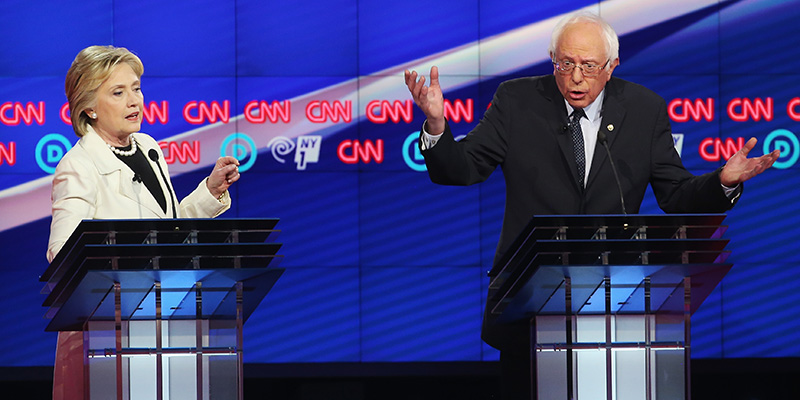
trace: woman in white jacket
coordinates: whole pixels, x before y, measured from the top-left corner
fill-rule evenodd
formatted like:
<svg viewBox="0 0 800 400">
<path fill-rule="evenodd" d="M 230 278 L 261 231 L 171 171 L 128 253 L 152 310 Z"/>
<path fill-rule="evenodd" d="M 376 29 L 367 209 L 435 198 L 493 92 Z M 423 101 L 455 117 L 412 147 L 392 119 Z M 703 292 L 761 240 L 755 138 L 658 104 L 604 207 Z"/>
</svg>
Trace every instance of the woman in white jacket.
<svg viewBox="0 0 800 400">
<path fill-rule="evenodd" d="M 179 203 L 172 189 L 163 155 L 157 142 L 148 135 L 139 132 L 143 115 L 143 98 L 140 79 L 143 73 L 143 65 L 138 57 L 126 49 L 109 46 L 91 46 L 81 51 L 76 57 L 67 73 L 65 89 L 69 104 L 73 129 L 80 140 L 59 162 L 53 179 L 52 198 L 52 219 L 47 257 L 51 262 L 82 219 L 187 218 L 215 217 L 230 208 L 231 201 L 227 188 L 239 179 L 238 160 L 229 156 L 218 159 L 210 175 L 200 183 L 196 189 Z M 53 399 L 83 399 L 83 338 L 81 332 L 59 332 L 54 375 Z"/>
</svg>

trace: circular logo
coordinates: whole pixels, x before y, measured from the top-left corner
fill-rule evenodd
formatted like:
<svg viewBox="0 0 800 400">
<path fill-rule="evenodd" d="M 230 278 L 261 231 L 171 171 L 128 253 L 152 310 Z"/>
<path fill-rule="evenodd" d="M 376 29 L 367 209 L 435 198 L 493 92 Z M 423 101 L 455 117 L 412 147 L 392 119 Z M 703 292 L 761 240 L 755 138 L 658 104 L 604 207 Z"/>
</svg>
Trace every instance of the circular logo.
<svg viewBox="0 0 800 400">
<path fill-rule="evenodd" d="M 39 167 L 45 172 L 49 174 L 53 174 L 58 163 L 64 155 L 68 151 L 72 148 L 72 144 L 62 135 L 54 133 L 51 133 L 40 139 L 35 148 L 35 159 Z"/>
<path fill-rule="evenodd" d="M 257 148 L 254 141 L 247 135 L 243 133 L 233 133 L 225 138 L 220 149 L 220 156 L 224 157 L 230 155 L 240 161 L 239 172 L 245 172 L 253 166 L 257 157 Z"/>
<path fill-rule="evenodd" d="M 277 161 L 281 163 L 285 163 L 284 157 L 294 151 L 295 147 L 295 143 L 288 138 L 279 136 L 270 140 L 267 146 L 271 151 L 273 157 Z"/>
<path fill-rule="evenodd" d="M 773 165 L 774 168 L 785 169 L 794 165 L 800 157 L 800 142 L 794 133 L 785 129 L 778 129 L 771 132 L 764 140 L 763 149 L 765 155 L 775 149 L 780 150 L 781 156 Z"/>
<path fill-rule="evenodd" d="M 403 159 L 407 166 L 413 170 L 419 172 L 427 170 L 423 157 L 420 152 L 418 142 L 420 134 L 420 130 L 412 133 L 405 139 L 402 150 Z"/>
</svg>

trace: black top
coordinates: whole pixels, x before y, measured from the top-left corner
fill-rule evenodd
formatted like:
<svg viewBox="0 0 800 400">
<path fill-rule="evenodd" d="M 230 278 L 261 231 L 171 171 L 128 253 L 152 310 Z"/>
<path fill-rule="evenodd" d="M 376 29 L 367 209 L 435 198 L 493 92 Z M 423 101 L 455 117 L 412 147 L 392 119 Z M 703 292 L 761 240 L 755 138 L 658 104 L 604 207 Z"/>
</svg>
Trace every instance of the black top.
<svg viewBox="0 0 800 400">
<path fill-rule="evenodd" d="M 123 156 L 116 153 L 113 153 L 134 172 L 134 180 L 143 183 L 161 207 L 166 214 L 167 206 L 166 198 L 157 178 L 155 173 L 150 165 L 148 160 L 139 147 L 132 156 Z M 131 145 L 124 147 L 115 147 L 121 151 L 130 151 Z"/>
</svg>

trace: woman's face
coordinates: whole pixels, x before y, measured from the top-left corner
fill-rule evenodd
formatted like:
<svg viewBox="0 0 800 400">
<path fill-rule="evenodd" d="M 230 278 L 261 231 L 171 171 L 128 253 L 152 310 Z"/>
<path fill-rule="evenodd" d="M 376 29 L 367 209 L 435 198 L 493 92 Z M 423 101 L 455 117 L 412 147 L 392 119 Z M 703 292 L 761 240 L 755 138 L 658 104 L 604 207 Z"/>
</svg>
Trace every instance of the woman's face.
<svg viewBox="0 0 800 400">
<path fill-rule="evenodd" d="M 141 127 L 143 103 L 143 95 L 141 91 L 139 78 L 127 63 L 123 63 L 116 66 L 107 80 L 103 82 L 96 94 L 96 105 L 94 109 L 85 110 L 91 118 L 93 111 L 97 115 L 92 125 L 97 133 L 110 144 L 118 146 L 125 146 L 129 144 L 127 137 L 132 133 L 139 131 Z"/>
</svg>

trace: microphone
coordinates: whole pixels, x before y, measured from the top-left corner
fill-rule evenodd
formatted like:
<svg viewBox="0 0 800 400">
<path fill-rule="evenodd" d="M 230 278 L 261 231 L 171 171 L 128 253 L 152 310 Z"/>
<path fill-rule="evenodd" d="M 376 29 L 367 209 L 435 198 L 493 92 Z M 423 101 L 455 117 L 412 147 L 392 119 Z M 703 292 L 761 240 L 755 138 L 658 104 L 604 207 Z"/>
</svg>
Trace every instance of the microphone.
<svg viewBox="0 0 800 400">
<path fill-rule="evenodd" d="M 142 183 L 142 179 L 140 175 L 137 173 L 135 173 L 132 179 L 133 182 L 137 182 Z"/>
<path fill-rule="evenodd" d="M 609 147 L 607 143 L 607 138 L 605 133 L 604 133 L 601 128 L 598 132 L 598 140 L 603 146 L 606 150 L 619 191 L 621 205 L 623 214 L 627 215 L 626 209 L 625 207 L 623 191 L 622 192 L 621 183 L 613 159 L 611 155 Z"/>
<path fill-rule="evenodd" d="M 158 152 L 154 149 L 150 149 L 148 153 L 149 158 L 157 165 L 162 178 L 169 191 L 172 206 L 173 218 L 177 218 L 176 209 L 174 199 L 175 199 L 175 195 L 163 171 L 163 170 L 158 162 L 159 158 Z"/>
</svg>

